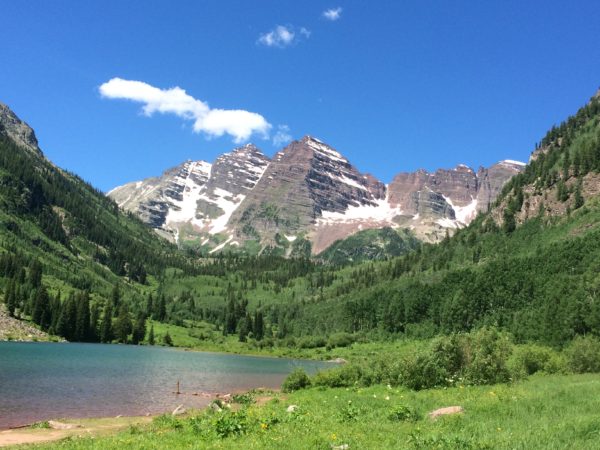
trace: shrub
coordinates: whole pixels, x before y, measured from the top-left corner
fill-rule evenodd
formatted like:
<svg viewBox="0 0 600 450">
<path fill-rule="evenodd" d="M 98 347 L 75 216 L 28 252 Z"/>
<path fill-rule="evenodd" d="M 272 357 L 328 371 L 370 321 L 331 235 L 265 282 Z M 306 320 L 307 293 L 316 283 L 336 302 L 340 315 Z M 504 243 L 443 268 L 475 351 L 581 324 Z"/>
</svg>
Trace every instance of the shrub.
<svg viewBox="0 0 600 450">
<path fill-rule="evenodd" d="M 249 405 L 255 403 L 255 397 L 252 393 L 248 392 L 247 393 L 235 394 L 232 396 L 232 400 L 236 403 L 243 405 Z"/>
<path fill-rule="evenodd" d="M 309 349 L 322 347 L 326 347 L 327 341 L 322 337 L 308 336 L 304 337 L 297 341 L 297 347 L 304 349 Z"/>
<path fill-rule="evenodd" d="M 417 421 L 421 419 L 421 414 L 414 409 L 404 405 L 397 405 L 391 412 L 388 416 L 389 420 L 396 421 L 408 421 L 413 422 Z"/>
<path fill-rule="evenodd" d="M 600 342 L 597 338 L 590 336 L 583 337 L 576 337 L 566 349 L 565 351 L 568 363 L 568 367 L 575 373 L 590 373 L 600 372 Z"/>
<path fill-rule="evenodd" d="M 290 373 L 284 381 L 282 385 L 282 391 L 286 393 L 292 392 L 297 390 L 306 388 L 306 387 L 310 386 L 311 382 L 309 377 L 304 370 L 300 368 L 296 368 L 293 372 Z"/>
<path fill-rule="evenodd" d="M 397 364 L 397 379 L 395 384 L 399 384 L 415 390 L 419 390 L 446 385 L 449 374 L 447 370 L 437 361 L 431 352 L 421 352 L 413 355 L 407 355 Z"/>
<path fill-rule="evenodd" d="M 497 330 L 492 328 L 483 328 L 471 334 L 469 343 L 470 359 L 465 371 L 466 379 L 473 384 L 490 384 L 506 382 L 511 379 L 507 363 L 509 357 L 512 351 L 512 345 L 507 335 L 501 333 Z"/>
<path fill-rule="evenodd" d="M 234 435 L 239 435 L 245 433 L 247 429 L 247 418 L 244 410 L 236 412 L 227 412 L 219 414 L 214 421 L 214 427 L 215 431 L 219 437 L 224 438 Z"/>
<path fill-rule="evenodd" d="M 338 347 L 346 347 L 350 345 L 356 341 L 354 335 L 347 333 L 342 332 L 336 333 L 331 335 L 328 340 L 326 345 L 327 349 L 330 349 Z"/>
<path fill-rule="evenodd" d="M 563 372 L 565 368 L 564 361 L 557 352 L 549 348 L 533 344 L 519 346 L 515 348 L 508 363 L 508 366 L 513 378 L 523 378 L 529 375 L 542 371 L 548 373 L 554 373 Z"/>
<path fill-rule="evenodd" d="M 363 380 L 363 371 L 357 364 L 345 364 L 345 365 L 324 371 L 318 372 L 313 378 L 313 384 L 316 386 L 339 387 L 349 387 L 361 383 Z"/>
<path fill-rule="evenodd" d="M 339 415 L 341 422 L 349 422 L 358 420 L 361 411 L 358 407 L 354 406 L 350 400 L 345 407 L 340 410 Z"/>
</svg>

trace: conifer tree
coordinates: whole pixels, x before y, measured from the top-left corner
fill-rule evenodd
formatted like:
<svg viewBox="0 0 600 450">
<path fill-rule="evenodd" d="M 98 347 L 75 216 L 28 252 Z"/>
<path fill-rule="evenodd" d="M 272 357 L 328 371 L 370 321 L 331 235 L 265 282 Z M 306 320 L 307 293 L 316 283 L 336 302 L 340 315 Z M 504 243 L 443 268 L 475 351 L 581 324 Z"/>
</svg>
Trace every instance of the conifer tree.
<svg viewBox="0 0 600 450">
<path fill-rule="evenodd" d="M 582 194 L 582 185 L 581 178 L 576 185 L 574 196 L 574 209 L 577 209 L 583 206 L 584 202 L 584 200 Z"/>
<path fill-rule="evenodd" d="M 104 343 L 110 343 L 113 339 L 112 316 L 113 316 L 112 307 L 112 303 L 108 302 L 105 306 L 102 321 L 100 327 L 100 341 Z"/>
<path fill-rule="evenodd" d="M 90 337 L 89 326 L 90 328 L 90 320 L 89 293 L 86 291 L 77 296 L 76 307 L 76 317 L 74 335 L 74 340 L 81 342 L 88 341 Z"/>
<path fill-rule="evenodd" d="M 131 340 L 132 344 L 136 345 L 143 341 L 145 337 L 146 331 L 146 320 L 145 316 L 142 312 L 141 314 L 139 314 L 133 327 Z"/>
<path fill-rule="evenodd" d="M 132 331 L 133 326 L 126 304 L 122 303 L 119 309 L 119 312 L 115 324 L 114 329 L 115 335 L 118 341 L 122 343 L 127 343 L 129 335 Z"/>
<path fill-rule="evenodd" d="M 172 345 L 173 347 L 173 342 L 171 337 L 168 331 L 167 331 L 165 335 L 163 337 L 163 344 L 171 347 Z"/>
<path fill-rule="evenodd" d="M 151 345 L 155 345 L 155 337 L 154 330 L 154 326 L 152 323 L 150 330 L 148 338 L 148 344 Z"/>
</svg>

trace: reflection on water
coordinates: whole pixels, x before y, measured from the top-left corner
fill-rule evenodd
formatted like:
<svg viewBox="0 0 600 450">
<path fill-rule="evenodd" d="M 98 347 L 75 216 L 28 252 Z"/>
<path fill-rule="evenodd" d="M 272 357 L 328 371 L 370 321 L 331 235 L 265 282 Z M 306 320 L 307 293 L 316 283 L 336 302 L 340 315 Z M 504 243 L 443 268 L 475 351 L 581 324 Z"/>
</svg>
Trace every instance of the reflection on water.
<svg viewBox="0 0 600 450">
<path fill-rule="evenodd" d="M 185 351 L 170 348 L 93 344 L 22 343 L 0 342 L 0 429 L 53 418 L 76 417 L 94 417 L 120 415 L 139 415 L 168 411 L 183 403 L 187 407 L 203 407 L 210 401 L 206 396 L 191 394 L 231 392 L 259 387 L 278 388 L 286 375 L 296 367 L 302 367 L 308 372 L 314 372 L 329 365 L 324 362 L 267 358 Z M 173 394 L 179 380 L 183 395 Z"/>
</svg>

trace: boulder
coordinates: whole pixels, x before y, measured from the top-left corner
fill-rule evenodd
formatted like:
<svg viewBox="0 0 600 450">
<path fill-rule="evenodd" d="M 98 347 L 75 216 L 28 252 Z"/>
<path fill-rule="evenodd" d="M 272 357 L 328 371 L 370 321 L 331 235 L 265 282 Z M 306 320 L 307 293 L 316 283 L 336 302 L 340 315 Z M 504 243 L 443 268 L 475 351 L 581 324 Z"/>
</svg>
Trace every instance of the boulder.
<svg viewBox="0 0 600 450">
<path fill-rule="evenodd" d="M 461 414 L 464 413 L 464 408 L 461 406 L 449 406 L 451 407 L 446 407 L 435 410 L 429 413 L 428 416 L 431 419 L 435 419 L 440 416 L 457 414 Z"/>
</svg>

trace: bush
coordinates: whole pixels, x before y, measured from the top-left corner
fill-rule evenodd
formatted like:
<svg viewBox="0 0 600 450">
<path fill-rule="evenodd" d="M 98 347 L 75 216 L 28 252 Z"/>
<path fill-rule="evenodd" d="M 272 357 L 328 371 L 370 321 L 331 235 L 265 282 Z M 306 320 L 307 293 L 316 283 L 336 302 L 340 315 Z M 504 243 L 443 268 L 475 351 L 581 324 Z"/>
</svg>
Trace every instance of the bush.
<svg viewBox="0 0 600 450">
<path fill-rule="evenodd" d="M 328 340 L 326 345 L 327 349 L 330 349 L 338 347 L 347 347 L 351 345 L 351 344 L 355 342 L 355 336 L 351 334 L 347 333 L 339 332 L 341 333 L 336 333 L 331 335 Z"/>
<path fill-rule="evenodd" d="M 235 394 L 232 397 L 233 402 L 243 405 L 250 405 L 256 402 L 255 397 L 252 393 L 248 392 L 247 393 Z"/>
<path fill-rule="evenodd" d="M 302 338 L 297 341 L 298 348 L 305 349 L 309 349 L 323 347 L 327 346 L 327 342 L 324 337 L 308 336 Z"/>
<path fill-rule="evenodd" d="M 318 372 L 313 378 L 313 384 L 316 386 L 325 386 L 333 388 L 336 387 L 349 387 L 361 383 L 363 380 L 363 370 L 358 365 L 352 364 L 345 364 L 345 365 L 324 371 Z"/>
<path fill-rule="evenodd" d="M 465 376 L 469 383 L 474 384 L 491 384 L 507 382 L 511 379 L 507 363 L 512 350 L 512 345 L 507 335 L 501 333 L 497 330 L 492 328 L 483 328 L 471 334 L 469 343 L 470 359 L 465 371 Z"/>
<path fill-rule="evenodd" d="M 526 345 L 515 347 L 508 364 L 508 366 L 513 378 L 523 378 L 538 372 L 557 373 L 565 371 L 565 363 L 563 358 L 556 352 L 549 348 L 533 344 Z"/>
<path fill-rule="evenodd" d="M 408 421 L 413 422 L 417 421 L 421 419 L 421 414 L 414 409 L 407 406 L 401 405 L 397 405 L 391 412 L 388 416 L 389 420 L 396 421 Z"/>
<path fill-rule="evenodd" d="M 290 373 L 284 381 L 282 385 L 282 391 L 285 393 L 289 393 L 298 390 L 306 388 L 310 386 L 311 382 L 309 377 L 304 370 L 300 368 L 296 368 L 293 372 Z"/>
<path fill-rule="evenodd" d="M 397 372 L 394 384 L 402 385 L 411 389 L 418 390 L 436 387 L 446 385 L 449 377 L 448 371 L 437 361 L 432 353 L 424 351 L 413 355 L 407 355 L 401 359 L 396 367 Z"/>
<path fill-rule="evenodd" d="M 215 431 L 219 437 L 224 438 L 235 435 L 244 434 L 247 430 L 247 418 L 244 410 L 236 412 L 227 412 L 219 414 L 214 421 L 214 427 Z"/>
<path fill-rule="evenodd" d="M 600 372 L 600 342 L 597 338 L 590 336 L 586 336 L 584 337 L 576 337 L 566 349 L 565 351 L 569 368 L 575 373 L 593 373 Z"/>
</svg>

